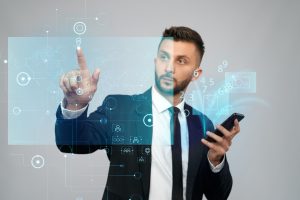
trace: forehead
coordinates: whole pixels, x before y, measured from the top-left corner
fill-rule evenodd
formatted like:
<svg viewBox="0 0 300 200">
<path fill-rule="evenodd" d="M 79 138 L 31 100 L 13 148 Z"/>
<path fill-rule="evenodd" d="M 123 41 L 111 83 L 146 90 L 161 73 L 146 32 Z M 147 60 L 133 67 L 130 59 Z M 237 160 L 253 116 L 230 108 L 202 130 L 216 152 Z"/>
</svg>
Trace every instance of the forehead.
<svg viewBox="0 0 300 200">
<path fill-rule="evenodd" d="M 175 41 L 171 39 L 164 39 L 161 43 L 160 48 L 159 46 L 159 51 L 163 51 L 175 56 L 180 55 L 182 56 L 183 55 L 191 57 L 195 57 L 196 54 L 197 56 L 197 49 L 194 43 L 190 42 L 182 41 Z"/>
</svg>

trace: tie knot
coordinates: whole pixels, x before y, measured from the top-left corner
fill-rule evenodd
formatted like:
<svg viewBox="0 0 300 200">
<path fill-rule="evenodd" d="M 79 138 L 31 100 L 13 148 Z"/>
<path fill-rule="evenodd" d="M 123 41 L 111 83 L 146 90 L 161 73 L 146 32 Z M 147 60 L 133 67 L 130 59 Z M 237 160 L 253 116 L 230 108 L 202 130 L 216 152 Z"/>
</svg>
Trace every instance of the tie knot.
<svg viewBox="0 0 300 200">
<path fill-rule="evenodd" d="M 180 109 L 176 107 L 172 107 L 168 108 L 168 109 L 171 114 L 171 116 L 178 116 L 178 114 L 180 111 Z"/>
</svg>

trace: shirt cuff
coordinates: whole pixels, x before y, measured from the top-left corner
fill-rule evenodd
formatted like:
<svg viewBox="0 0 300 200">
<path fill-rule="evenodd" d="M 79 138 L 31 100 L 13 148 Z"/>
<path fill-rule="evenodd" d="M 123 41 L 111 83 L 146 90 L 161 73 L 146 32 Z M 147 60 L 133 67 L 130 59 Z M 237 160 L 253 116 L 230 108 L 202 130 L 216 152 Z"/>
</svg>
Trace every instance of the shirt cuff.
<svg viewBox="0 0 300 200">
<path fill-rule="evenodd" d="M 210 161 L 208 157 L 208 153 L 207 156 L 207 158 L 209 162 L 210 167 L 213 173 L 217 173 L 221 171 L 223 169 L 225 161 L 225 156 L 227 155 L 224 155 L 222 160 L 221 163 L 216 166 L 213 165 Z"/>
<path fill-rule="evenodd" d="M 88 105 L 87 105 L 84 107 L 78 110 L 69 110 L 64 107 L 65 105 L 64 106 L 64 101 L 61 101 L 60 105 L 62 113 L 64 119 L 74 119 L 78 117 L 82 114 L 83 114 L 86 109 L 87 109 Z"/>
</svg>

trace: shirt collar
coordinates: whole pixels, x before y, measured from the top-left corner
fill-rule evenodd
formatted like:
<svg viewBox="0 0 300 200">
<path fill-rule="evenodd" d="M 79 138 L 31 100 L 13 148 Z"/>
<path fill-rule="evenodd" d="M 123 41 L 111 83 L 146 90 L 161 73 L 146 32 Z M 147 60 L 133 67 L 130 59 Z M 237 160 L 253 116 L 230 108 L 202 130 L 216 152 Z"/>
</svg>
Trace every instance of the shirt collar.
<svg viewBox="0 0 300 200">
<path fill-rule="evenodd" d="M 168 100 L 159 93 L 155 87 L 154 85 L 152 88 L 152 102 L 154 106 L 155 106 L 159 113 L 166 111 L 169 108 L 173 106 Z M 180 112 L 183 112 L 184 110 L 184 100 L 180 102 L 176 107 L 180 109 Z"/>
</svg>

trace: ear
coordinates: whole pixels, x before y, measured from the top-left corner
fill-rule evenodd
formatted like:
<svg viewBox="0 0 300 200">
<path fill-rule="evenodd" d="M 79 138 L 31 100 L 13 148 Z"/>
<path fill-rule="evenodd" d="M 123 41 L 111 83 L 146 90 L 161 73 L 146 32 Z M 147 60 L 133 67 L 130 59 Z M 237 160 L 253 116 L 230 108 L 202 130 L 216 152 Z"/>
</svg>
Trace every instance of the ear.
<svg viewBox="0 0 300 200">
<path fill-rule="evenodd" d="M 197 67 L 193 72 L 193 76 L 192 81 L 196 80 L 200 77 L 202 73 L 202 69 L 201 66 Z"/>
</svg>

